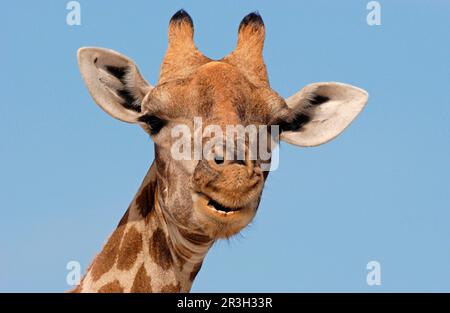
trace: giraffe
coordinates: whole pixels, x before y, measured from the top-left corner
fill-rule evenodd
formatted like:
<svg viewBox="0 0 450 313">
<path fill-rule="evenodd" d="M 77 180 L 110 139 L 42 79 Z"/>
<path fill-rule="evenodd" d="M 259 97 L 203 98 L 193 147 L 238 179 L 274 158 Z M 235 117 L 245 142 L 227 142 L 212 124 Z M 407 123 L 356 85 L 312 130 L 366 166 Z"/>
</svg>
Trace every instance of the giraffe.
<svg viewBox="0 0 450 313">
<path fill-rule="evenodd" d="M 180 10 L 169 20 L 168 47 L 163 59 L 157 84 L 153 87 L 143 78 L 134 62 L 126 56 L 109 49 L 87 47 L 78 49 L 78 61 L 81 73 L 90 94 L 101 109 L 113 117 L 125 122 L 138 124 L 149 134 L 155 145 L 155 158 L 139 189 L 118 225 L 99 254 L 94 259 L 80 283 L 72 292 L 189 292 L 208 251 L 216 240 L 234 235 L 250 223 L 257 211 L 268 172 L 262 169 L 262 164 L 271 160 L 251 159 L 246 151 L 243 160 L 227 159 L 214 150 L 210 158 L 179 160 L 170 155 L 174 142 L 173 131 L 181 122 L 193 130 L 193 117 L 201 117 L 205 125 L 215 124 L 222 128 L 228 125 L 278 125 L 279 139 L 301 147 L 315 146 L 328 142 L 340 134 L 359 114 L 368 100 L 367 92 L 351 85 L 332 82 L 310 84 L 286 100 L 271 89 L 262 54 L 265 36 L 265 26 L 259 13 L 250 13 L 240 22 L 236 48 L 223 59 L 213 60 L 203 55 L 195 46 L 193 21 L 186 11 Z M 210 137 L 203 135 L 202 142 Z"/>
</svg>

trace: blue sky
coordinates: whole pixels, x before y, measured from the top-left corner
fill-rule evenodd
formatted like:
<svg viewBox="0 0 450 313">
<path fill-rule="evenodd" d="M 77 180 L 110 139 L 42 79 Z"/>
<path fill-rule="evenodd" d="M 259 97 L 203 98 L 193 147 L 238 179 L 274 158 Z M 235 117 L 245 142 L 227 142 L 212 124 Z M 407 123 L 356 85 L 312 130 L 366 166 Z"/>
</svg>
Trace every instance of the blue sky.
<svg viewBox="0 0 450 313">
<path fill-rule="evenodd" d="M 324 146 L 307 149 L 281 144 L 279 169 L 269 176 L 259 211 L 252 225 L 231 240 L 218 242 L 209 253 L 192 291 L 349 291 L 368 292 L 391 291 L 450 291 L 450 134 L 449 41 L 450 1 L 381 1 L 381 26 L 367 26 L 367 1 L 157 1 L 81 1 L 81 26 L 67 26 L 66 21 L 66 1 L 17 1 L 3 2 L 0 18 L 1 47 L 0 52 L 2 98 L 0 107 L 0 291 L 63 291 L 70 288 L 66 283 L 66 263 L 77 259 L 85 269 L 111 232 L 132 199 L 153 158 L 153 144 L 139 127 L 122 123 L 106 115 L 92 101 L 81 79 L 76 61 L 76 50 L 83 45 L 113 48 L 134 59 L 147 80 L 154 84 L 157 80 L 160 63 L 166 48 L 168 19 L 180 8 L 186 9 L 195 21 L 197 46 L 210 58 L 221 58 L 234 48 L 238 23 L 248 12 L 259 10 L 267 28 L 265 58 L 272 87 L 286 98 L 307 84 L 319 81 L 341 81 L 365 88 L 370 94 L 369 103 L 358 119 L 336 140 Z M 372 260 L 380 261 L 382 285 L 368 287 L 366 264 Z"/>
</svg>

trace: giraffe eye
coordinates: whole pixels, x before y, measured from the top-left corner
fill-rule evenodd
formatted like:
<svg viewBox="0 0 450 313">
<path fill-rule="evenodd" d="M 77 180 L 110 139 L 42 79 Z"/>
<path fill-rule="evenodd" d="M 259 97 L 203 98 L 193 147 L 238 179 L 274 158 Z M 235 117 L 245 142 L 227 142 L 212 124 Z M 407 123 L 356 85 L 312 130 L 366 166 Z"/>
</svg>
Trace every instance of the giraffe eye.
<svg viewBox="0 0 450 313">
<path fill-rule="evenodd" d="M 151 135 L 155 135 L 159 133 L 159 132 L 167 123 L 167 121 L 158 117 L 154 115 L 142 115 L 142 116 L 138 118 L 139 122 L 145 123 L 150 129 L 150 131 Z"/>
</svg>

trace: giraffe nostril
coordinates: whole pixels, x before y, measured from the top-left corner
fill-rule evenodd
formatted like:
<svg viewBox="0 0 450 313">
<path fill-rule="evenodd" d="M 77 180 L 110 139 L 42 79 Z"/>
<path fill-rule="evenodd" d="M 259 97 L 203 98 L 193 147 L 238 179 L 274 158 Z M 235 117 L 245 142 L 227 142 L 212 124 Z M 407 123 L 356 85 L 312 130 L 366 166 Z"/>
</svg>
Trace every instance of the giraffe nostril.
<svg viewBox="0 0 450 313">
<path fill-rule="evenodd" d="M 224 158 L 221 156 L 215 156 L 214 161 L 216 164 L 221 165 L 224 163 Z"/>
</svg>

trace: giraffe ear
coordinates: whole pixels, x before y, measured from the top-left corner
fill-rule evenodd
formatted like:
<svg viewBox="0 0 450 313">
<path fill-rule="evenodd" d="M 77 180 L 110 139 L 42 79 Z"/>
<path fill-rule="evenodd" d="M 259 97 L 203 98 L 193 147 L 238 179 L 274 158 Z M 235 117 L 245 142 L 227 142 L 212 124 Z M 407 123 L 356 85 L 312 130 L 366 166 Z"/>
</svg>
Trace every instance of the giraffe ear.
<svg viewBox="0 0 450 313">
<path fill-rule="evenodd" d="M 361 111 L 367 103 L 368 97 L 368 93 L 362 89 L 346 84 L 340 83 L 329 82 L 325 83 L 316 83 L 307 86 L 286 100 L 288 110 L 282 113 L 282 116 L 278 118 L 281 132 L 281 140 L 300 146 L 316 146 L 328 142 L 336 137 L 345 130 Z"/>
<path fill-rule="evenodd" d="M 143 79 L 137 67 L 133 61 L 119 53 L 112 50 L 99 48 L 80 48 L 78 51 L 78 61 L 81 73 L 91 96 L 102 109 L 113 117 L 126 122 L 135 123 L 140 116 L 142 100 L 145 96 L 153 87 Z"/>
</svg>

